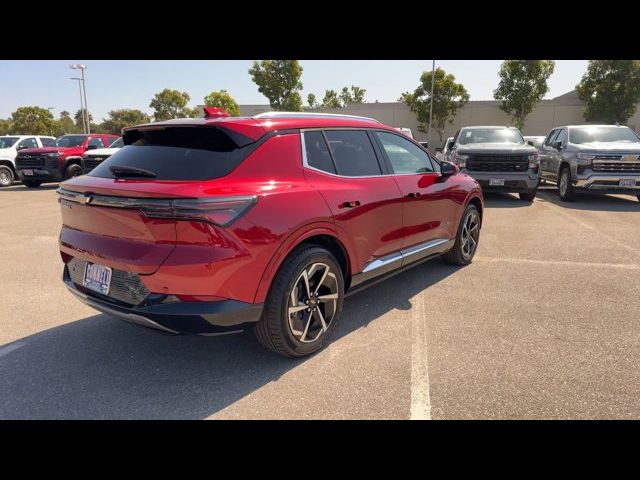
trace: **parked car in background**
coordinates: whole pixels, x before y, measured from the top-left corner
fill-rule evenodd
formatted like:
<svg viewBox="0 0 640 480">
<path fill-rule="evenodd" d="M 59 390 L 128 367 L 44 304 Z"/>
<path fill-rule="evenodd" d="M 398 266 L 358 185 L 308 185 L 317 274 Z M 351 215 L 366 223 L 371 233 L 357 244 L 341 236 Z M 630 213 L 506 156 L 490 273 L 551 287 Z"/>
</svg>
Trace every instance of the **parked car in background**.
<svg viewBox="0 0 640 480">
<path fill-rule="evenodd" d="M 83 155 L 81 163 L 82 169 L 84 174 L 88 173 L 103 161 L 123 147 L 124 144 L 121 136 L 111 144 L 108 148 L 89 150 Z"/>
<path fill-rule="evenodd" d="M 0 137 L 0 187 L 10 186 L 16 178 L 15 159 L 19 151 L 29 148 L 36 148 L 45 147 L 55 142 L 55 137 L 31 135 L 6 135 Z"/>
<path fill-rule="evenodd" d="M 540 151 L 546 137 L 544 136 L 524 136 L 525 141 L 536 148 Z"/>
<path fill-rule="evenodd" d="M 598 193 L 622 193 L 635 195 L 640 201 L 640 139 L 634 131 L 627 126 L 605 125 L 571 125 L 554 128 L 550 131 L 544 142 L 540 162 L 541 178 L 557 183 L 559 195 L 562 200 L 569 201 L 574 199 L 576 192 L 583 191 Z"/>
<path fill-rule="evenodd" d="M 450 151 L 447 155 L 463 172 L 467 173 L 477 180 L 485 191 L 517 192 L 522 200 L 531 201 L 535 198 L 539 182 L 539 155 L 536 148 L 527 144 L 517 128 L 502 126 L 471 126 L 460 129 L 448 144 Z"/>
<path fill-rule="evenodd" d="M 445 142 L 444 145 L 440 151 L 436 155 L 439 160 L 448 161 L 449 159 L 447 158 L 450 150 L 449 147 L 450 143 L 453 139 L 453 137 L 448 137 Z"/>
<path fill-rule="evenodd" d="M 104 148 L 108 146 L 119 137 L 109 134 L 72 134 L 58 137 L 52 146 L 37 148 L 29 148 L 20 151 L 16 158 L 16 166 L 17 174 L 27 188 L 38 188 L 42 183 L 51 182 L 59 182 L 82 174 L 81 159 L 86 150 Z"/>
<path fill-rule="evenodd" d="M 344 115 L 276 112 L 245 118 L 231 117 L 217 109 L 205 109 L 206 118 L 158 122 L 124 129 L 123 147 L 87 174 L 65 181 L 58 190 L 63 223 L 59 239 L 66 286 L 79 300 L 103 312 L 167 332 L 183 332 L 210 335 L 232 333 L 251 326 L 264 347 L 293 358 L 308 355 L 324 347 L 340 316 L 345 296 L 437 255 L 456 265 L 470 264 L 478 245 L 483 209 L 483 194 L 477 182 L 448 162 L 437 163 L 422 147 L 393 128 L 375 120 Z"/>
<path fill-rule="evenodd" d="M 404 127 L 400 127 L 395 129 L 401 132 L 410 138 L 413 139 L 414 137 L 412 133 L 411 129 Z"/>
</svg>

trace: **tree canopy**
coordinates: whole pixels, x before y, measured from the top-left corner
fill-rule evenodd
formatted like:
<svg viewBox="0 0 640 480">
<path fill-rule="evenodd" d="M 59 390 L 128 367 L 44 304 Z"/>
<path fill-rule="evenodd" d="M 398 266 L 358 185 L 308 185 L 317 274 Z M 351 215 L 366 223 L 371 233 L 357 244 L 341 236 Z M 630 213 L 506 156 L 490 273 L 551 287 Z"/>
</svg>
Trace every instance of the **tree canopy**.
<svg viewBox="0 0 640 480">
<path fill-rule="evenodd" d="M 162 121 L 177 118 L 188 118 L 193 116 L 193 110 L 187 106 L 190 99 L 188 93 L 166 88 L 155 94 L 149 105 L 154 111 L 154 121 Z"/>
<path fill-rule="evenodd" d="M 303 86 L 301 79 L 303 69 L 298 60 L 263 60 L 259 62 L 255 61 L 249 72 L 253 81 L 258 86 L 258 90 L 269 100 L 271 108 L 280 111 L 302 111 L 302 99 L 300 93 Z"/>
<path fill-rule="evenodd" d="M 138 109 L 121 109 L 117 110 L 108 111 L 108 117 L 101 125 L 101 130 L 105 133 L 110 133 L 120 135 L 122 128 L 147 123 L 151 121 L 150 116 Z"/>
<path fill-rule="evenodd" d="M 240 110 L 238 105 L 234 98 L 225 90 L 221 90 L 219 91 L 214 91 L 204 98 L 205 106 L 212 107 L 216 107 L 221 108 L 228 112 L 232 116 L 240 116 Z"/>
<path fill-rule="evenodd" d="M 12 123 L 12 133 L 26 135 L 30 134 L 39 135 L 54 135 L 56 132 L 56 122 L 53 116 L 49 110 L 45 108 L 34 106 L 19 107 L 12 115 L 11 121 Z"/>
</svg>

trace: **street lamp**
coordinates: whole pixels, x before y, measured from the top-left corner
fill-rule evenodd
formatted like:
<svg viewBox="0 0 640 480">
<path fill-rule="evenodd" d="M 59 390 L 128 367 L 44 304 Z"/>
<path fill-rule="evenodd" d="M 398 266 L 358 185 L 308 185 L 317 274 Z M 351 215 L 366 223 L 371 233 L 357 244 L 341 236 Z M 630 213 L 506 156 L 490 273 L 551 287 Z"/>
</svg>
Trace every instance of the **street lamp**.
<svg viewBox="0 0 640 480">
<path fill-rule="evenodd" d="M 86 90 L 86 85 L 84 72 L 87 67 L 82 64 L 71 64 L 70 67 L 72 69 L 81 69 L 81 74 L 82 88 L 84 95 L 84 109 L 83 120 L 86 113 L 86 133 L 90 135 L 90 125 L 88 109 Z"/>
<path fill-rule="evenodd" d="M 71 77 L 70 79 L 79 81 L 78 82 L 80 96 L 81 106 L 82 121 L 83 131 L 86 135 L 87 131 L 85 121 L 84 111 L 85 111 L 83 100 L 82 89 L 81 85 L 82 79 L 77 77 Z"/>
</svg>

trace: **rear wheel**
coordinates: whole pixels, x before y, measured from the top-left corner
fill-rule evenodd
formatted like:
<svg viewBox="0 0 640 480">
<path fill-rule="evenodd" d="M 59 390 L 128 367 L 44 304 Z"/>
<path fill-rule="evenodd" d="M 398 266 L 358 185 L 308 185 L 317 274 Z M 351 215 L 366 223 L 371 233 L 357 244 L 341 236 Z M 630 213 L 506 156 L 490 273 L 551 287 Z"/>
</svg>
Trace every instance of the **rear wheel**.
<svg viewBox="0 0 640 480">
<path fill-rule="evenodd" d="M 4 187 L 12 185 L 14 178 L 14 174 L 11 168 L 3 164 L 0 168 L 0 187 Z"/>
<path fill-rule="evenodd" d="M 560 199 L 564 201 L 570 201 L 574 200 L 575 196 L 575 192 L 571 182 L 571 173 L 569 167 L 564 167 L 560 173 L 560 177 L 558 183 L 558 188 Z"/>
<path fill-rule="evenodd" d="M 257 338 L 262 345 L 279 354 L 290 357 L 301 357 L 311 354 L 325 347 L 338 320 L 342 309 L 344 290 L 343 274 L 334 256 L 323 248 L 312 246 L 302 246 L 294 251 L 283 263 L 274 279 L 265 303 L 262 317 L 254 330 Z"/>
<path fill-rule="evenodd" d="M 466 208 L 462 216 L 456 236 L 455 243 L 452 249 L 442 255 L 442 259 L 447 263 L 458 265 L 465 265 L 470 264 L 477 249 L 480 231 L 480 217 L 476 207 L 470 204 Z"/>
<path fill-rule="evenodd" d="M 24 180 L 23 183 L 27 188 L 38 188 L 42 183 L 41 181 L 31 180 Z"/>
<path fill-rule="evenodd" d="M 519 197 L 521 200 L 529 202 L 533 201 L 537 193 L 537 189 L 529 192 L 521 192 L 519 193 Z"/>
<path fill-rule="evenodd" d="M 83 174 L 83 171 L 80 165 L 75 164 L 71 164 L 65 169 L 64 176 L 64 180 L 66 180 L 79 176 Z"/>
</svg>

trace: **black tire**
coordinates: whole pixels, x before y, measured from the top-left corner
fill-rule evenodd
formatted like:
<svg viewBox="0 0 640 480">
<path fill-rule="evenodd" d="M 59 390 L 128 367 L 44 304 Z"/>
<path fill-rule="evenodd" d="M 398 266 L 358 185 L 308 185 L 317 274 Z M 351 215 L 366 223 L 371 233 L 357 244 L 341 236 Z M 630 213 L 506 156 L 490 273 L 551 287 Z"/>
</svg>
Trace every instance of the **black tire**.
<svg viewBox="0 0 640 480">
<path fill-rule="evenodd" d="M 316 352 L 325 347 L 339 319 L 344 298 L 344 281 L 341 269 L 334 256 L 326 249 L 313 245 L 303 244 L 292 252 L 285 260 L 278 271 L 269 290 L 261 319 L 255 327 L 254 332 L 259 342 L 273 352 L 289 357 L 303 357 Z M 291 299 L 304 291 L 296 290 L 304 271 L 309 271 L 313 265 L 318 263 L 328 266 L 331 278 L 327 275 L 337 293 L 337 300 L 331 303 L 332 317 L 325 331 L 314 311 L 310 313 L 306 310 L 290 314 Z M 305 336 L 311 329 L 308 325 L 298 339 L 291 322 L 305 322 L 305 318 L 314 318 L 308 322 L 315 325 L 318 335 L 311 341 L 304 342 Z M 318 310 L 322 304 L 326 316 L 328 310 L 324 303 L 316 303 Z M 311 290 L 314 290 L 313 278 L 310 277 Z M 298 303 L 302 308 L 306 308 L 304 303 Z M 322 274 L 323 270 L 318 270 L 318 276 Z M 326 318 L 321 316 L 326 323 Z"/>
<path fill-rule="evenodd" d="M 12 169 L 8 166 L 4 165 L 0 165 L 0 187 L 4 187 L 11 186 L 13 182 L 15 177 Z"/>
<path fill-rule="evenodd" d="M 637 198 L 640 203 L 640 195 L 637 195 Z"/>
<path fill-rule="evenodd" d="M 531 202 L 535 199 L 537 193 L 537 189 L 535 189 L 535 190 L 527 192 L 520 192 L 519 195 L 520 200 L 524 201 Z"/>
<path fill-rule="evenodd" d="M 477 245 L 479 241 L 480 227 L 480 217 L 477 208 L 470 203 L 465 209 L 460 221 L 460 223 L 456 235 L 454 246 L 447 252 L 441 256 L 442 260 L 449 264 L 460 265 L 467 265 L 471 263 L 477 249 Z M 465 252 L 466 246 L 463 237 L 463 233 L 465 229 L 465 224 L 469 216 L 470 215 L 474 215 L 477 222 L 477 233 L 474 237 L 475 241 L 475 245 L 469 255 Z"/>
<path fill-rule="evenodd" d="M 573 201 L 575 198 L 575 191 L 572 185 L 571 180 L 571 173 L 569 167 L 564 167 L 561 171 L 558 180 L 558 190 L 560 199 L 564 201 Z"/>
<path fill-rule="evenodd" d="M 41 181 L 31 180 L 23 180 L 23 184 L 28 188 L 39 188 L 42 183 Z"/>
<path fill-rule="evenodd" d="M 83 171 L 81 166 L 76 164 L 71 164 L 65 169 L 63 177 L 65 181 L 66 180 L 79 176 L 83 174 Z"/>
</svg>

